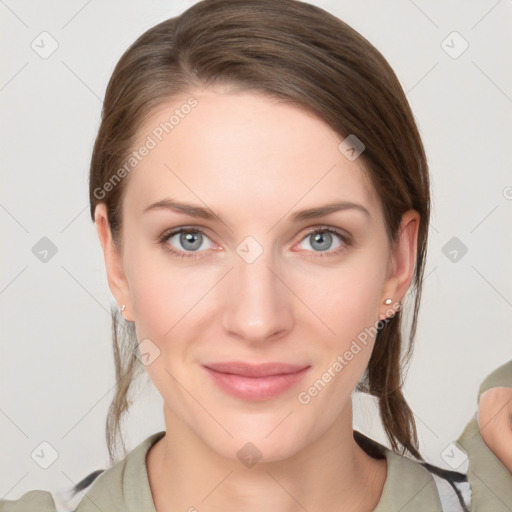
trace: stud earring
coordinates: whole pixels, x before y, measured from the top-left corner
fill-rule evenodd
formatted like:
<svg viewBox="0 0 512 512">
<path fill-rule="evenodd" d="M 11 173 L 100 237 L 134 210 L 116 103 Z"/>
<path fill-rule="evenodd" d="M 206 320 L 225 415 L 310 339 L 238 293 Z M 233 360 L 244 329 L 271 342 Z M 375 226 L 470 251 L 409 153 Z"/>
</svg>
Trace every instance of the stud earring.
<svg viewBox="0 0 512 512">
<path fill-rule="evenodd" d="M 388 305 L 392 303 L 392 299 L 391 298 L 387 298 L 384 302 L 387 306 Z"/>
<path fill-rule="evenodd" d="M 120 310 L 122 314 L 122 311 L 123 313 L 126 308 L 126 305 L 123 304 Z"/>
</svg>

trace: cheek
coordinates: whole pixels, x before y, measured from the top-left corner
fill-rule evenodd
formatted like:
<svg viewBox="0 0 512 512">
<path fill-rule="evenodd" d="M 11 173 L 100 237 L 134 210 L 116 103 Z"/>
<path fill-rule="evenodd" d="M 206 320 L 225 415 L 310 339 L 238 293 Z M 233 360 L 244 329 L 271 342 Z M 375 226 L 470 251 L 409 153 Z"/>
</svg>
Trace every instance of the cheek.
<svg viewBox="0 0 512 512">
<path fill-rule="evenodd" d="M 379 308 L 381 307 L 382 291 L 386 276 L 386 258 L 380 247 L 374 246 L 353 254 L 339 265 L 328 268 L 316 268 L 309 273 L 307 279 L 303 279 L 298 290 L 298 295 L 305 298 L 304 302 L 310 307 L 339 338 L 340 343 L 345 342 L 358 334 L 359 331 L 378 322 Z"/>
<path fill-rule="evenodd" d="M 143 245 L 131 242 L 126 244 L 126 253 L 125 267 L 130 289 L 130 295 L 135 323 L 139 339 L 143 338 L 158 339 L 173 326 L 175 322 L 173 318 L 174 312 L 178 311 L 183 288 L 178 271 L 170 272 L 163 264 L 163 249 Z"/>
<path fill-rule="evenodd" d="M 316 334 L 316 353 L 317 371 L 314 376 L 324 383 L 329 382 L 330 392 L 342 397 L 356 385 L 365 369 L 371 356 L 377 332 L 382 290 L 386 275 L 386 258 L 381 248 L 374 246 L 364 251 L 360 251 L 337 268 L 328 270 L 322 269 L 322 273 L 316 272 L 315 279 L 309 282 L 308 303 L 322 321 L 321 332 L 327 333 L 320 337 Z M 306 293 L 306 286 L 301 293 Z M 321 400 L 328 400 L 326 396 Z"/>
<path fill-rule="evenodd" d="M 169 339 L 185 325 L 189 326 L 194 325 L 195 315 L 199 314 L 204 303 L 202 299 L 218 278 L 211 269 L 177 261 L 162 248 L 147 244 L 133 244 L 125 246 L 127 257 L 125 263 L 130 290 L 130 295 L 135 322 L 139 339 L 144 338 L 154 339 L 157 344 Z"/>
</svg>

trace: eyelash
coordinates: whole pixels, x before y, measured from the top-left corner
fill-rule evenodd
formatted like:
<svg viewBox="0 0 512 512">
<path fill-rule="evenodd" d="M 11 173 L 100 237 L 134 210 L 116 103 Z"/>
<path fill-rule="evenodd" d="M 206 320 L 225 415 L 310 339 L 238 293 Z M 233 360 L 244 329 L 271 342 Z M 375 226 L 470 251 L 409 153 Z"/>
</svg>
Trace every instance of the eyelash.
<svg viewBox="0 0 512 512">
<path fill-rule="evenodd" d="M 321 226 L 313 229 L 307 233 L 305 235 L 300 241 L 302 241 L 308 237 L 317 233 L 323 233 L 328 232 L 337 235 L 343 242 L 341 246 L 334 250 L 317 252 L 313 251 L 316 254 L 305 256 L 309 258 L 327 257 L 336 256 L 353 244 L 353 243 L 350 237 L 340 230 L 329 226 Z M 163 246 L 165 250 L 177 257 L 182 258 L 190 258 L 197 259 L 203 257 L 193 252 L 179 252 L 167 243 L 170 238 L 177 234 L 184 233 L 199 233 L 209 238 L 205 232 L 198 228 L 190 228 L 182 227 L 180 228 L 164 232 L 159 239 L 159 243 Z"/>
</svg>

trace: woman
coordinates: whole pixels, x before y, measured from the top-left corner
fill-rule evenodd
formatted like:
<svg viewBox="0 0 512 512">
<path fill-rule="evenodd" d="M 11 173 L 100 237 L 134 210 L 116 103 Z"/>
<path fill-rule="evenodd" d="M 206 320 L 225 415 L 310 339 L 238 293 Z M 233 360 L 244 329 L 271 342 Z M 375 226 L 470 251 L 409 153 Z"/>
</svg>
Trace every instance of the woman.
<svg viewBox="0 0 512 512">
<path fill-rule="evenodd" d="M 500 435 L 490 451 L 472 420 L 459 442 L 471 461 L 468 474 L 445 471 L 425 463 L 419 452 L 413 415 L 403 396 L 401 369 L 411 353 L 420 301 L 430 212 L 429 179 L 425 152 L 409 106 L 397 78 L 381 54 L 353 29 L 318 7 L 290 0 L 201 1 L 180 15 L 149 29 L 122 56 L 107 87 L 101 124 L 92 155 L 90 179 L 91 212 L 104 254 L 109 285 L 124 319 L 113 313 L 117 388 L 106 425 L 112 468 L 90 474 L 75 490 L 90 488 L 75 510 L 245 510 L 346 510 L 357 511 L 506 510 L 512 508 L 511 479 Z M 163 398 L 166 430 L 152 435 L 117 463 L 114 449 L 131 382 L 145 369 Z M 356 389 L 376 396 L 391 450 L 353 430 L 351 394 Z M 496 433 L 493 411 L 507 403 L 512 370 L 509 363 L 484 385 L 505 390 L 480 423 L 481 432 Z M 49 493 L 34 490 L 15 502 L 0 502 L 0 510 L 57 510 Z M 412 308 L 412 321 L 407 341 L 401 335 L 402 308 Z M 486 485 L 478 486 L 483 474 L 471 471 L 486 459 L 495 465 L 484 469 Z"/>
</svg>

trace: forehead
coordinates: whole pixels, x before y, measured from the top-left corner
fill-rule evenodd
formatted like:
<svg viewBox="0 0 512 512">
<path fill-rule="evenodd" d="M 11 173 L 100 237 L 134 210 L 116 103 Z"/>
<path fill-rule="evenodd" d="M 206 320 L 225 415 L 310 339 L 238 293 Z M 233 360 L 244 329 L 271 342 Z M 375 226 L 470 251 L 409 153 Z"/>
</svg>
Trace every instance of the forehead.
<svg viewBox="0 0 512 512">
<path fill-rule="evenodd" d="M 370 209 L 378 208 L 378 199 L 361 160 L 349 161 L 338 148 L 342 138 L 323 121 L 309 112 L 296 106 L 262 94 L 208 90 L 178 97 L 162 105 L 149 116 L 140 129 L 135 149 L 145 144 L 152 147 L 131 172 L 126 197 L 127 203 L 135 199 L 141 211 L 150 202 L 169 196 L 200 200 L 220 210 L 228 210 L 230 201 L 236 200 L 236 206 L 259 209 L 268 207 L 288 209 L 299 202 L 301 207 L 343 199 L 357 200 Z"/>
</svg>

